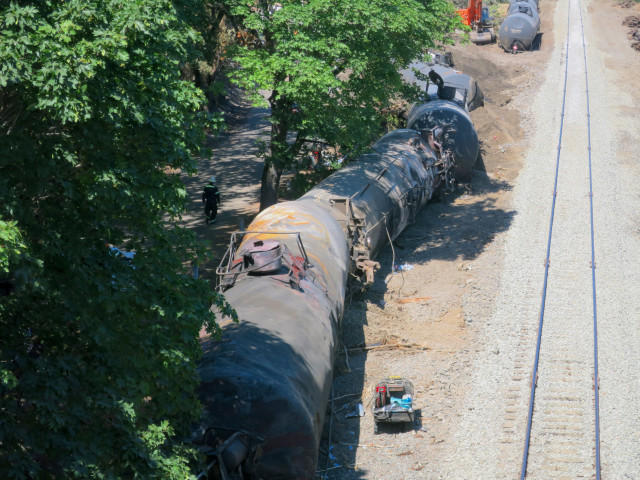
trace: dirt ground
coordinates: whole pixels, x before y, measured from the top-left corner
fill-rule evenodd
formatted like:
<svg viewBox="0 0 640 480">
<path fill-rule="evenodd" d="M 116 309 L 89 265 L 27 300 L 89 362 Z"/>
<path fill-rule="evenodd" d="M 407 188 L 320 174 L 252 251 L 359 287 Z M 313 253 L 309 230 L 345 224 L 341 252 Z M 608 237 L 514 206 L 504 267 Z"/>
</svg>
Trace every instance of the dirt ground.
<svg viewBox="0 0 640 480">
<path fill-rule="evenodd" d="M 232 88 L 228 99 L 222 106 L 227 128 L 222 134 L 207 137 L 207 145 L 212 151 L 212 157 L 203 157 L 198 160 L 198 175 L 182 177 L 188 193 L 189 201 L 187 213 L 183 217 L 183 225 L 196 233 L 198 239 L 208 244 L 213 253 L 213 258 L 207 263 L 200 266 L 199 272 L 202 277 L 213 280 L 215 268 L 228 245 L 230 234 L 235 231 L 244 229 L 258 212 L 260 183 L 262 171 L 262 160 L 256 156 L 258 149 L 257 142 L 266 139 L 269 131 L 268 109 L 253 107 L 243 96 L 239 90 Z M 221 204 L 215 224 L 205 225 L 204 209 L 201 197 L 203 188 L 211 176 L 215 176 L 221 195 Z"/>
</svg>

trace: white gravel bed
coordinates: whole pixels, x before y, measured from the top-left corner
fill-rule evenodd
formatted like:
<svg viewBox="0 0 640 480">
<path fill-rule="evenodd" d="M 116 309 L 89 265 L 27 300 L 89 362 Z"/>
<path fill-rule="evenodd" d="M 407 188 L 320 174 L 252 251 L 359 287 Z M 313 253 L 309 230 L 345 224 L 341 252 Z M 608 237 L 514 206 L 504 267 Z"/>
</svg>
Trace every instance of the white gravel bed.
<svg viewBox="0 0 640 480">
<path fill-rule="evenodd" d="M 494 313 L 484 327 L 483 338 L 485 349 L 476 360 L 475 371 L 466 402 L 466 408 L 456 434 L 457 452 L 451 456 L 443 478 L 485 479 L 518 478 L 525 434 L 531 371 L 534 355 L 551 204 L 562 95 L 568 3 L 562 0 L 555 5 L 555 12 L 545 11 L 545 15 L 555 15 L 555 44 L 542 86 L 527 112 L 526 131 L 530 132 L 530 147 L 527 158 L 514 190 L 513 205 L 518 214 L 505 238 L 504 265 Z M 565 225 L 565 237 L 552 253 L 552 273 L 558 277 L 572 273 L 574 263 L 565 264 L 566 257 L 577 253 L 565 248 L 570 239 L 566 234 L 575 233 L 579 221 L 587 229 L 586 218 L 573 219 L 569 201 L 555 213 Z M 582 175 L 566 170 L 563 188 L 567 195 L 576 196 L 584 203 L 588 198 L 583 196 L 586 173 L 583 167 Z M 554 308 L 571 312 L 572 298 L 556 291 Z M 580 112 L 575 100 L 569 100 L 567 115 L 572 111 L 576 118 L 567 118 L 568 123 L 580 123 Z M 585 275 L 584 279 L 573 281 L 582 290 L 589 287 L 590 276 Z M 473 312 L 474 297 L 467 298 L 468 312 Z M 520 97 L 520 103 L 523 108 L 527 99 Z M 576 146 L 566 144 L 565 149 Z M 574 220 L 575 226 L 568 225 Z"/>
<path fill-rule="evenodd" d="M 579 0 L 570 0 L 570 25 L 566 105 L 550 263 L 550 267 L 532 431 L 528 465 L 528 478 L 588 478 L 594 473 L 595 421 L 593 381 L 593 341 L 591 264 L 587 132 L 587 114 L 582 36 L 580 20 Z"/>
<path fill-rule="evenodd" d="M 624 28 L 603 32 L 594 16 L 586 14 L 585 20 L 591 103 L 593 175 L 596 259 L 596 274 L 599 324 L 600 408 L 602 478 L 615 479 L 640 479 L 640 203 L 640 121 L 638 115 L 640 104 L 639 84 L 637 75 L 640 71 L 640 55 L 629 48 L 616 48 L 621 44 L 627 47 Z M 618 66 L 627 66 L 637 81 L 631 84 L 615 72 Z M 589 0 L 583 11 L 595 4 L 596 0 Z"/>
<path fill-rule="evenodd" d="M 513 207 L 518 213 L 510 229 L 500 241 L 504 242 L 504 265 L 494 312 L 480 334 L 483 350 L 479 352 L 451 456 L 441 467 L 438 478 L 483 479 L 518 478 L 521 464 L 543 275 L 560 115 L 568 0 L 559 0 L 555 9 L 555 47 L 541 88 L 528 113 L 530 150 L 514 191 Z M 590 14 L 584 4 L 591 97 L 597 280 L 599 316 L 602 472 L 604 478 L 640 478 L 640 330 L 637 325 L 640 320 L 640 190 L 638 160 L 640 149 L 640 122 L 637 115 L 638 92 L 613 74 L 604 41 L 611 32 L 598 31 Z M 528 478 L 587 478 L 594 474 L 594 435 L 591 284 L 588 211 L 589 207 L 583 60 L 577 0 L 571 0 L 572 17 L 568 93 L 545 322 L 534 425 Z M 473 293 L 466 298 L 465 313 L 473 317 L 476 297 Z"/>
</svg>

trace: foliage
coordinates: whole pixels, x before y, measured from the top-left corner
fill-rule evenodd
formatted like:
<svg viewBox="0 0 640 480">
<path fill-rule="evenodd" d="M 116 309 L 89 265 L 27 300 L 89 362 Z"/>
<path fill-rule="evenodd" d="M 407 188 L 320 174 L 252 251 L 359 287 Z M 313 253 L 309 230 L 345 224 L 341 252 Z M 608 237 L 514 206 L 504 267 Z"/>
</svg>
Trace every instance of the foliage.
<svg viewBox="0 0 640 480">
<path fill-rule="evenodd" d="M 285 200 L 294 200 L 305 194 L 317 184 L 333 173 L 342 165 L 331 165 L 316 169 L 299 169 L 294 172 L 289 180 L 280 184 L 279 197 Z"/>
<path fill-rule="evenodd" d="M 198 413 L 196 364 L 199 354 L 198 333 L 202 325 L 216 329 L 209 305 L 214 302 L 231 314 L 223 299 L 211 293 L 206 282 L 190 278 L 186 265 L 205 255 L 190 235 L 176 226 L 187 195 L 176 171 L 194 171 L 193 155 L 198 153 L 208 119 L 202 108 L 204 96 L 192 83 L 181 79 L 180 67 L 187 61 L 196 61 L 201 37 L 187 19 L 195 19 L 197 3 L 184 0 L 52 0 L 29 2 L 16 0 L 0 6 L 0 274 L 0 471 L 2 478 L 186 478 L 192 452 L 180 442 Z M 111 253 L 106 242 L 137 252 L 131 263 Z"/>
<path fill-rule="evenodd" d="M 24 251 L 25 247 L 20 233 L 15 222 L 7 222 L 0 220 L 0 275 L 10 273 L 10 265 L 16 261 Z"/>
<path fill-rule="evenodd" d="M 216 2 L 210 2 L 203 0 L 184 2 L 177 4 L 181 17 L 190 23 L 202 36 L 201 49 L 201 55 L 196 59 L 182 63 L 183 78 L 191 80 L 202 89 L 211 102 L 216 103 L 224 92 L 216 78 L 222 64 L 224 52 L 228 45 L 234 42 L 234 33 L 227 25 L 224 18 L 225 12 Z"/>
<path fill-rule="evenodd" d="M 446 41 L 448 33 L 461 24 L 449 0 L 291 0 L 276 2 L 266 1 L 224 0 L 231 21 L 239 30 L 244 41 L 238 44 L 232 53 L 239 66 L 234 75 L 235 82 L 254 93 L 254 100 L 260 100 L 260 91 L 268 91 L 272 126 L 269 153 L 265 159 L 261 209 L 277 200 L 275 195 L 282 169 L 291 165 L 307 140 L 319 139 L 350 151 L 367 146 L 380 132 L 381 113 L 395 96 L 408 93 L 398 72 L 439 42 Z"/>
</svg>

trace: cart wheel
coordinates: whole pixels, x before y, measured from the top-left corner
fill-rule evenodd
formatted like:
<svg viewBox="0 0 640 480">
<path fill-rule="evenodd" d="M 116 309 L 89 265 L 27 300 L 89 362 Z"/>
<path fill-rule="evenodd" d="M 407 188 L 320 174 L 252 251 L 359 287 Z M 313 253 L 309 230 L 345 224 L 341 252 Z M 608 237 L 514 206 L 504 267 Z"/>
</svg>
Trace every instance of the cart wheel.
<svg viewBox="0 0 640 480">
<path fill-rule="evenodd" d="M 379 434 L 379 425 L 378 423 L 374 421 L 374 433 L 375 435 Z"/>
</svg>

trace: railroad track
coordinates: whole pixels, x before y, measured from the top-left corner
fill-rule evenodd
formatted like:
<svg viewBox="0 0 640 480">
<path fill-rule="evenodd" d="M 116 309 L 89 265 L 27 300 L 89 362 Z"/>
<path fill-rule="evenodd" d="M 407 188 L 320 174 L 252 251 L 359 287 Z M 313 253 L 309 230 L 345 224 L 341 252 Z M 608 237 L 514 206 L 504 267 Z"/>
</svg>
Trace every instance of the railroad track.
<svg viewBox="0 0 640 480">
<path fill-rule="evenodd" d="M 591 162 L 591 129 L 587 59 L 581 0 L 569 0 L 568 4 L 563 96 L 548 235 L 535 358 L 532 369 L 527 423 L 520 475 L 521 479 L 600 478 L 599 390 L 598 383 L 597 312 L 592 173 Z M 586 277 L 590 277 L 591 288 L 584 288 Z"/>
</svg>

